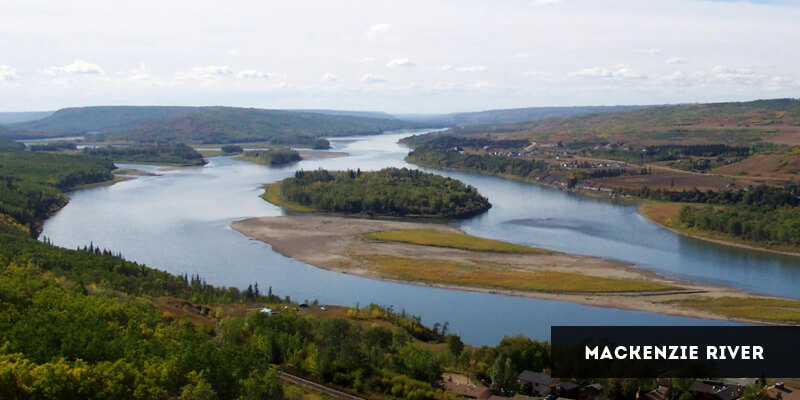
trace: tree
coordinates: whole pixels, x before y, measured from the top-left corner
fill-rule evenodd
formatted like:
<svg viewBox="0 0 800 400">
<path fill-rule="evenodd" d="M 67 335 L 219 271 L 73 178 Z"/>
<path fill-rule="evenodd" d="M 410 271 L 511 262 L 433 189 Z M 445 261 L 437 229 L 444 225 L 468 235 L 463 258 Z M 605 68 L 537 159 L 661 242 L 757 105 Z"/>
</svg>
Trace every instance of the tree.
<svg viewBox="0 0 800 400">
<path fill-rule="evenodd" d="M 453 356 L 459 357 L 463 351 L 464 347 L 464 343 L 458 335 L 452 334 L 447 336 L 446 340 L 448 349 Z"/>
</svg>

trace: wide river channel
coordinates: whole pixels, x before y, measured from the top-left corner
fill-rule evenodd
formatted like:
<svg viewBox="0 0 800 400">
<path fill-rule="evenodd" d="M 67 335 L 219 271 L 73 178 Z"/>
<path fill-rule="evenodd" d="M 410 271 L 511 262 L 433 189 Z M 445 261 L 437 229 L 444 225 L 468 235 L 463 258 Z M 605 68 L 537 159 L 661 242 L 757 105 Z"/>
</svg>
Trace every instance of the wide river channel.
<svg viewBox="0 0 800 400">
<path fill-rule="evenodd" d="M 73 248 L 93 242 L 97 246 L 121 252 L 126 258 L 177 274 L 200 274 L 210 284 L 241 287 L 257 282 L 263 292 L 271 286 L 276 294 L 298 300 L 318 300 L 324 304 L 355 305 L 373 302 L 421 316 L 424 323 L 449 322 L 450 331 L 461 335 L 471 345 L 495 345 L 503 336 L 520 334 L 538 339 L 549 339 L 550 325 L 720 325 L 724 322 L 588 306 L 564 302 L 392 283 L 323 270 L 276 254 L 267 244 L 251 240 L 227 227 L 232 221 L 249 217 L 281 215 L 283 211 L 259 198 L 261 185 L 290 176 L 298 169 L 349 169 L 374 170 L 390 166 L 416 168 L 402 160 L 409 150 L 396 141 L 410 134 L 389 134 L 333 140 L 334 151 L 348 152 L 348 157 L 309 160 L 278 169 L 236 161 L 226 157 L 211 157 L 207 166 L 186 168 L 135 167 L 159 174 L 72 193 L 70 203 L 45 223 L 43 234 L 59 246 Z M 485 214 L 458 223 L 469 234 L 568 252 L 621 260 L 669 277 L 737 287 L 747 291 L 800 299 L 800 258 L 718 245 L 677 235 L 654 225 L 636 213 L 635 208 L 566 193 L 554 189 L 474 174 L 429 170 L 468 182 L 489 198 L 494 207 Z"/>
</svg>

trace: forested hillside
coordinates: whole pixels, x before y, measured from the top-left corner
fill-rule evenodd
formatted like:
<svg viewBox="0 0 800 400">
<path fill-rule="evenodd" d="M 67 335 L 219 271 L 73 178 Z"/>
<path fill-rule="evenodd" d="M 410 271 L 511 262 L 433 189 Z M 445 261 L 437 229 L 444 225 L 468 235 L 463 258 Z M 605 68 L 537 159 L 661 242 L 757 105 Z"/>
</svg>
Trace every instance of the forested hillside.
<svg viewBox="0 0 800 400">
<path fill-rule="evenodd" d="M 418 127 L 413 123 L 391 119 L 382 119 L 279 110 L 252 109 L 221 107 L 205 108 L 202 112 L 146 122 L 135 127 L 114 133 L 112 137 L 143 142 L 163 141 L 168 142 L 179 141 L 195 143 L 224 143 L 268 141 L 273 144 L 296 144 L 305 145 L 312 144 L 315 139 L 322 136 L 331 136 L 377 134 L 390 130 Z"/>
<path fill-rule="evenodd" d="M 128 146 L 88 148 L 83 149 L 84 154 L 108 158 L 116 162 L 149 163 L 154 163 L 185 166 L 193 166 L 204 165 L 205 161 L 201 154 L 191 147 L 181 143 L 173 144 L 139 145 Z"/>
<path fill-rule="evenodd" d="M 577 106 L 575 107 L 537 107 L 491 110 L 440 115 L 427 115 L 409 116 L 404 118 L 449 126 L 487 125 L 496 124 L 505 124 L 523 122 L 548 118 L 563 118 L 582 115 L 608 113 L 618 111 L 641 108 L 645 106 Z"/>
<path fill-rule="evenodd" d="M 45 118 L 8 125 L 7 128 L 15 131 L 19 131 L 21 135 L 58 136 L 69 134 L 83 134 L 89 132 L 104 133 L 129 129 L 147 121 L 200 112 L 202 108 L 194 107 L 128 106 L 95 106 L 91 107 L 67 108 L 58 110 Z"/>
</svg>

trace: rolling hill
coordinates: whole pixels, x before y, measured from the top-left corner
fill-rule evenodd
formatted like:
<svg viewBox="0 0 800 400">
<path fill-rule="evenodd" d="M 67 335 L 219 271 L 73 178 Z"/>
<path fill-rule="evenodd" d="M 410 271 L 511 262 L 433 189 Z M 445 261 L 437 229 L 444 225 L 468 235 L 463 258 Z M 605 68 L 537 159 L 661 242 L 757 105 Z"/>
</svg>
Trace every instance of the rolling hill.
<svg viewBox="0 0 800 400">
<path fill-rule="evenodd" d="M 600 114 L 587 115 L 565 118 L 551 118 L 519 123 L 461 127 L 451 130 L 449 134 L 472 135 L 490 135 L 506 138 L 546 138 L 551 140 L 602 139 L 646 140 L 670 142 L 693 139 L 703 142 L 751 142 L 761 140 L 778 142 L 796 140 L 800 135 L 800 99 L 776 99 L 739 102 L 658 106 Z"/>
<path fill-rule="evenodd" d="M 397 115 L 398 118 L 414 121 L 432 123 L 449 126 L 487 125 L 516 123 L 549 118 L 563 118 L 591 114 L 609 113 L 617 111 L 638 109 L 646 106 L 578 106 L 576 107 L 537 107 L 491 110 L 448 114 L 432 115 L 419 114 L 413 115 Z"/>
<path fill-rule="evenodd" d="M 424 127 L 416 123 L 392 119 L 384 119 L 322 114 L 314 112 L 216 107 L 210 107 L 198 112 L 145 122 L 130 129 L 118 131 L 108 136 L 113 138 L 144 142 L 161 141 L 165 142 L 224 143 L 268 141 L 274 144 L 296 144 L 298 139 L 306 140 L 324 136 L 334 136 L 376 134 L 390 130 Z"/>
<path fill-rule="evenodd" d="M 53 114 L 53 111 L 47 111 L 43 112 L 0 112 L 0 125 L 31 121 L 40 119 L 45 118 Z"/>
<path fill-rule="evenodd" d="M 126 106 L 97 106 L 93 107 L 69 108 L 61 109 L 49 116 L 37 120 L 11 124 L 6 127 L 11 130 L 17 131 L 20 136 L 54 137 L 91 132 L 104 133 L 129 129 L 147 121 L 200 112 L 204 108 L 194 107 Z"/>
</svg>

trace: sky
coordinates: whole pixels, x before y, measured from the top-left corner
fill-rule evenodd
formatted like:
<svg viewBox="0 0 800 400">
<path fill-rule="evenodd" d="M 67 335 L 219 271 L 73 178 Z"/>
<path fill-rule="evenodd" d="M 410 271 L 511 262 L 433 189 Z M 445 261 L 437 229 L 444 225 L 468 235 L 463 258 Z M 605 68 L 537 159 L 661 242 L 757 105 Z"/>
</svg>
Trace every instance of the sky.
<svg viewBox="0 0 800 400">
<path fill-rule="evenodd" d="M 91 0 L 1 0 L 0 5 L 0 111 L 33 111 L 92 105 L 218 105 L 286 109 L 336 109 L 382 111 L 394 113 L 438 113 L 519 107 L 681 103 L 752 100 L 761 98 L 800 97 L 800 0 L 756 1 L 645 0 L 405 0 L 401 1 L 361 0 L 232 0 L 228 1 L 180 0 L 95 1 Z"/>
</svg>

